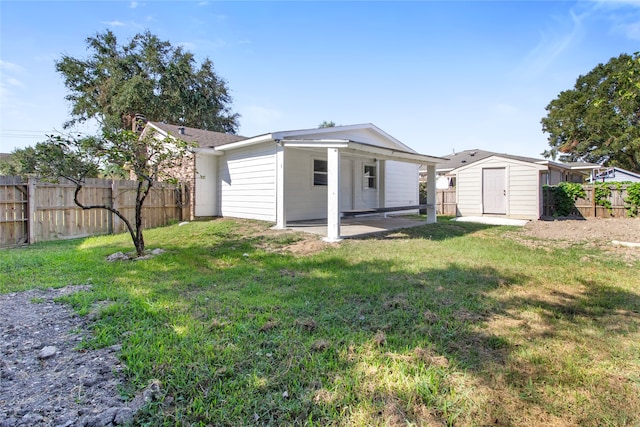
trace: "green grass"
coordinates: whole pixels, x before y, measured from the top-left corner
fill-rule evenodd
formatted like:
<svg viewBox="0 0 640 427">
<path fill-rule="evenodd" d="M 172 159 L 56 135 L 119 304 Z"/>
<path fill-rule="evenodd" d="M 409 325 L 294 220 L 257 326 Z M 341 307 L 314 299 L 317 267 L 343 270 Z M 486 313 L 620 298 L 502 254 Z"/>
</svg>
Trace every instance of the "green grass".
<svg viewBox="0 0 640 427">
<path fill-rule="evenodd" d="M 301 256 L 286 249 L 320 244 L 309 235 L 269 231 L 269 224 L 226 219 L 148 230 L 145 235 L 148 249 L 160 247 L 169 251 L 151 260 L 108 263 L 104 259 L 115 251 L 132 251 L 127 235 L 40 244 L 28 248 L 0 251 L 0 292 L 91 283 L 92 289 L 64 298 L 82 315 L 98 309 L 91 340 L 82 344 L 89 349 L 122 343 L 121 357 L 127 368 L 125 395 L 132 396 L 155 378 L 161 381 L 165 397 L 136 419 L 139 425 L 332 425 L 341 426 L 384 425 L 640 425 L 640 264 L 617 261 L 605 253 L 575 245 L 568 249 L 533 249 L 508 238 L 515 229 L 451 222 L 442 217 L 439 223 L 370 238 L 347 240 Z"/>
</svg>

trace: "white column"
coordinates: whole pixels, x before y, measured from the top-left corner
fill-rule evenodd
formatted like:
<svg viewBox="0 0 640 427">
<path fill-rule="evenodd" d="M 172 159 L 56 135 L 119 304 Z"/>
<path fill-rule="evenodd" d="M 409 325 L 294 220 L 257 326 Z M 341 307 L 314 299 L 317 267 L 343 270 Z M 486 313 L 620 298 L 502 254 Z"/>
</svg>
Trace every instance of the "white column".
<svg viewBox="0 0 640 427">
<path fill-rule="evenodd" d="M 276 223 L 275 228 L 280 229 L 286 228 L 286 215 L 285 192 L 285 148 L 281 145 L 278 144 L 276 148 Z"/>
<path fill-rule="evenodd" d="M 327 235 L 323 240 L 330 242 L 336 242 L 341 240 L 340 235 L 340 202 L 339 198 L 340 190 L 340 156 L 339 149 L 335 148 L 328 148 L 327 151 L 327 223 Z"/>
<path fill-rule="evenodd" d="M 437 223 L 436 206 L 436 169 L 435 164 L 428 164 L 427 167 L 427 208 L 426 223 Z"/>
<path fill-rule="evenodd" d="M 377 173 L 378 197 L 378 207 L 386 207 L 386 160 L 378 160 L 378 165 L 376 173 Z"/>
</svg>

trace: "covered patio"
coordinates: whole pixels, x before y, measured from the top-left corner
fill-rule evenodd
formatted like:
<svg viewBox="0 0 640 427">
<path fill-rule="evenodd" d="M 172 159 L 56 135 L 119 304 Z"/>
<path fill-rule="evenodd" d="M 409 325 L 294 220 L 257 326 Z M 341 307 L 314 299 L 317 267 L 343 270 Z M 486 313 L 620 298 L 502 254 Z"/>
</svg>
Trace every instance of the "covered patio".
<svg viewBox="0 0 640 427">
<path fill-rule="evenodd" d="M 325 241 L 336 242 L 346 237 L 420 225 L 436 222 L 435 195 L 435 165 L 441 158 L 417 153 L 385 134 L 384 141 L 389 147 L 339 138 L 301 138 L 300 135 L 290 136 L 284 134 L 274 138 L 278 145 L 277 159 L 278 183 L 276 192 L 278 195 L 276 228 L 294 228 L 323 235 Z M 293 155 L 294 150 L 300 150 L 326 158 L 326 217 L 322 222 L 310 221 L 297 222 L 289 220 L 290 198 L 285 184 L 288 170 L 285 159 Z M 377 172 L 375 191 L 375 205 L 344 207 L 345 188 L 352 193 L 359 180 L 344 171 L 344 164 L 354 159 L 361 159 L 370 162 Z M 389 162 L 415 165 L 416 170 L 415 177 L 402 172 L 404 179 L 411 178 L 411 184 L 415 180 L 416 192 L 413 196 L 415 202 L 408 205 L 389 202 L 396 191 L 402 191 L 401 187 L 387 181 Z M 386 213 L 415 212 L 419 209 L 426 209 L 426 221 L 411 220 L 384 216 L 355 216 L 355 214 L 368 212 L 381 214 Z M 418 193 L 417 189 L 419 165 L 426 166 L 428 176 L 426 205 L 418 205 Z M 394 179 L 402 175 L 394 171 Z M 348 184 L 344 186 L 343 181 L 346 177 Z M 293 198 L 298 202 L 299 198 Z"/>
</svg>

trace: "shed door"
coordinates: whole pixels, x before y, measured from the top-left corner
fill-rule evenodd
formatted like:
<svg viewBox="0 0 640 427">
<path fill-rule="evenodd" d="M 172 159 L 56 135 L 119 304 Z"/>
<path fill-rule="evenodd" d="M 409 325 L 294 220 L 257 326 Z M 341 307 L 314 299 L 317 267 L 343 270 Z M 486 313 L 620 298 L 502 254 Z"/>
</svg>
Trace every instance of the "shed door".
<svg viewBox="0 0 640 427">
<path fill-rule="evenodd" d="M 488 214 L 506 214 L 506 168 L 492 168 L 490 169 L 483 169 L 483 213 Z"/>
</svg>

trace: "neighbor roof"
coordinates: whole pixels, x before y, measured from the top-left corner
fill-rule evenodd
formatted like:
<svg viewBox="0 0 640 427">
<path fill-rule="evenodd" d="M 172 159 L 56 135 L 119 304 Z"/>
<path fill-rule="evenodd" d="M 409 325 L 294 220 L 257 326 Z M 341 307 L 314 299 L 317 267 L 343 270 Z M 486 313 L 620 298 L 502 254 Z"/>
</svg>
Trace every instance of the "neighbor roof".
<svg viewBox="0 0 640 427">
<path fill-rule="evenodd" d="M 160 122 L 149 122 L 147 123 L 162 133 L 169 134 L 174 137 L 178 138 L 190 143 L 195 143 L 200 148 L 211 148 L 248 139 L 246 137 L 237 135 L 199 129 L 183 126 L 174 125 Z M 184 134 L 180 133 L 180 127 L 184 128 Z"/>
</svg>

